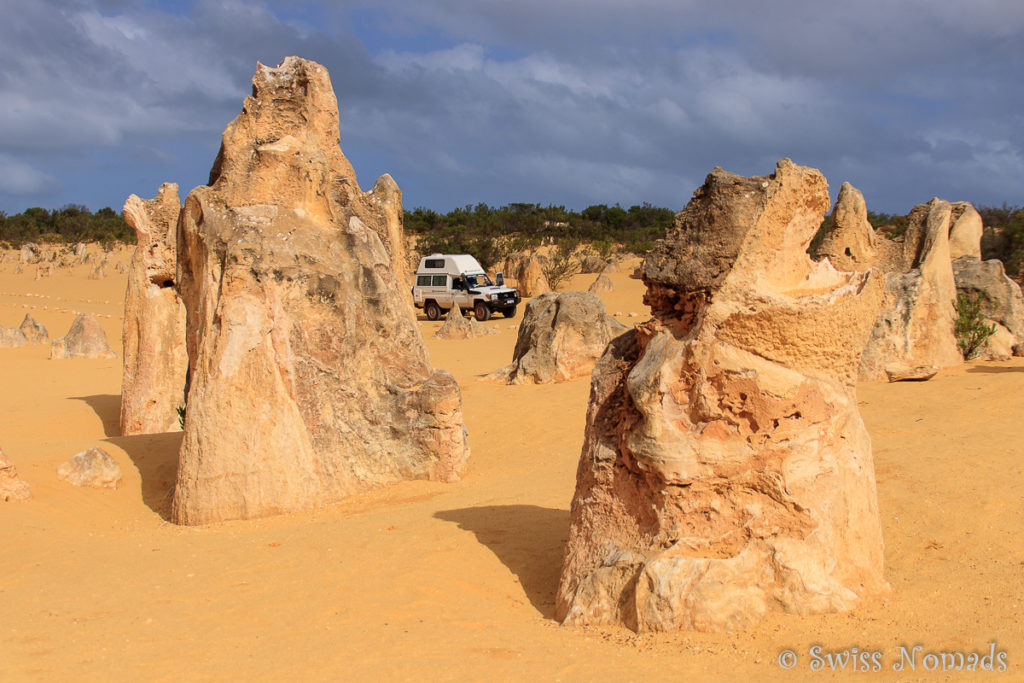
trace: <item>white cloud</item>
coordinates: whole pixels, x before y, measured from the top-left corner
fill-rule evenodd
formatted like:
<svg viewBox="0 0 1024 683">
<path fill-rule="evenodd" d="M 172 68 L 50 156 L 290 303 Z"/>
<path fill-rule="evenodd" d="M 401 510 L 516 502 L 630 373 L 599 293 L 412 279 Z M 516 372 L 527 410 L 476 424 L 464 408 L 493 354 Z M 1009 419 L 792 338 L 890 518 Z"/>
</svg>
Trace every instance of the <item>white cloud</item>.
<svg viewBox="0 0 1024 683">
<path fill-rule="evenodd" d="M 147 158 L 155 174 L 162 164 L 193 165 L 195 178 L 167 178 L 188 186 L 205 179 L 211 158 L 186 158 L 196 149 L 216 148 L 221 130 L 238 111 L 257 59 L 271 64 L 292 53 L 318 60 L 330 69 L 341 109 L 342 145 L 363 177 L 391 171 L 411 203 L 443 209 L 461 201 L 652 202 L 676 206 L 715 164 L 743 173 L 767 173 L 780 155 L 833 172 L 833 186 L 849 179 L 893 208 L 894 199 L 917 201 L 928 186 L 955 182 L 955 163 L 969 163 L 973 179 L 960 179 L 983 199 L 1024 186 L 1022 165 L 1024 92 L 1016 86 L 1024 59 L 1024 6 L 1017 0 L 982 0 L 970 6 L 952 0 L 848 3 L 760 2 L 701 3 L 670 0 L 523 0 L 513 3 L 490 0 L 357 0 L 344 4 L 302 2 L 308 13 L 285 1 L 199 0 L 178 15 L 158 10 L 156 3 L 115 0 L 37 1 L 0 0 L 7 21 L 0 28 L 0 153 L 32 170 L 41 154 L 69 157 L 108 149 L 128 166 Z M 48 163 L 47 172 L 33 177 L 38 188 L 64 176 Z M 355 7 L 375 15 L 372 25 L 347 20 Z"/>
<path fill-rule="evenodd" d="M 16 195 L 20 197 L 43 196 L 53 195 L 60 190 L 60 183 L 54 176 L 34 168 L 18 159 L 0 152 L 0 194 Z"/>
</svg>

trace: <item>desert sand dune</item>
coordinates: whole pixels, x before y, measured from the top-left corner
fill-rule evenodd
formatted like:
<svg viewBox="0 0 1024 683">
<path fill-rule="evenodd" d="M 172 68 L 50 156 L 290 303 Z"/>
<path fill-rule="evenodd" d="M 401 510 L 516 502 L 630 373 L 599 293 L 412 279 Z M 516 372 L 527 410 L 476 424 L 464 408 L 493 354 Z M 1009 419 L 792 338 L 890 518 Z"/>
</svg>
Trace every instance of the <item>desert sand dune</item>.
<svg viewBox="0 0 1024 683">
<path fill-rule="evenodd" d="M 848 613 L 804 617 L 774 613 L 752 630 L 729 633 L 637 634 L 627 630 L 564 628 L 554 621 L 554 603 L 583 435 L 589 381 L 504 387 L 479 378 L 509 362 L 519 320 L 491 319 L 500 334 L 467 340 L 434 339 L 439 322 L 417 321 L 435 367 L 451 370 L 460 384 L 472 455 L 461 483 L 406 482 L 312 511 L 251 521 L 182 528 L 168 522 L 180 433 L 119 437 L 120 337 L 125 277 L 109 268 L 104 279 L 90 281 L 88 266 L 35 281 L 32 267 L 17 275 L 10 258 L 0 266 L 0 326 L 17 326 L 28 311 L 56 338 L 67 332 L 77 310 L 97 314 L 118 359 L 49 360 L 43 345 L 0 350 L 0 446 L 32 488 L 32 500 L 0 503 L 0 680 L 386 679 L 725 680 L 816 678 L 808 651 L 815 643 L 832 652 L 854 647 L 882 652 L 883 679 L 941 679 L 952 674 L 925 671 L 920 656 L 929 651 L 989 652 L 991 642 L 1007 653 L 1008 669 L 999 680 L 1024 679 L 1024 513 L 1024 450 L 1019 419 L 1024 410 L 1024 360 L 967 363 L 922 383 L 864 383 L 858 386 L 859 405 L 873 442 L 890 595 Z M 106 449 L 121 466 L 124 482 L 118 490 L 79 489 L 57 479 L 56 468 L 71 456 L 93 445 Z M 642 285 L 622 271 L 609 275 L 615 288 L 600 297 L 626 326 L 643 320 Z M 892 672 L 901 647 L 922 646 L 915 672 Z M 791 648 L 799 657 L 793 670 L 779 668 L 778 654 Z M 580 275 L 570 285 L 585 290 L 594 275 Z"/>
</svg>

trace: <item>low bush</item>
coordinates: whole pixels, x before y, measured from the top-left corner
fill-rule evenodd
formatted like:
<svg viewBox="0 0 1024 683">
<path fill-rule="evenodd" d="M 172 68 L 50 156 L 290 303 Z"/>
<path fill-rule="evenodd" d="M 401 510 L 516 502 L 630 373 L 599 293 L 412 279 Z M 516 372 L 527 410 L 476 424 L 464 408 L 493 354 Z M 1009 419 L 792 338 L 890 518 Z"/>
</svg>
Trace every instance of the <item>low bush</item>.
<svg viewBox="0 0 1024 683">
<path fill-rule="evenodd" d="M 981 292 L 970 294 L 959 294 L 954 304 L 957 315 L 954 328 L 957 344 L 965 360 L 969 360 L 975 358 L 995 331 L 995 325 L 986 323 L 981 311 L 985 298 Z"/>
</svg>

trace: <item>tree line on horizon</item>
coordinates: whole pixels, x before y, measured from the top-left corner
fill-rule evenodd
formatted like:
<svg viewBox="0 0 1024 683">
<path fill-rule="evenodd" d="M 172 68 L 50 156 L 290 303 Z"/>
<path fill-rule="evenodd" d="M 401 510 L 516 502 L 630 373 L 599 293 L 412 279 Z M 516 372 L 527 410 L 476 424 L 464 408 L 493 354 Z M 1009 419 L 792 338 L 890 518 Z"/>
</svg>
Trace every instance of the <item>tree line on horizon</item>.
<svg viewBox="0 0 1024 683">
<path fill-rule="evenodd" d="M 26 243 L 46 243 L 73 244 L 78 242 L 123 243 L 134 244 L 136 240 L 135 232 L 127 224 L 122 215 L 107 206 L 94 213 L 81 205 L 67 205 L 59 209 L 49 210 L 38 207 L 28 208 L 24 212 L 10 216 L 0 210 L 0 246 L 5 245 L 15 249 Z"/>
<path fill-rule="evenodd" d="M 421 207 L 404 211 L 404 230 L 416 238 L 416 249 L 423 253 L 472 253 L 487 267 L 496 264 L 508 254 L 546 244 L 564 246 L 585 243 L 604 259 L 614 252 L 640 255 L 647 252 L 672 224 L 676 211 L 645 203 L 625 209 L 618 205 L 593 205 L 579 211 L 571 210 L 563 206 L 517 203 L 496 207 L 481 203 L 453 209 L 445 214 Z M 65 243 L 90 242 L 135 244 L 135 235 L 120 213 L 107 206 L 93 213 L 83 205 L 67 205 L 59 209 L 29 208 L 19 214 L 9 215 L 0 210 L 0 247 L 17 248 L 26 243 Z M 1018 279 L 1024 278 L 1024 207 L 1003 203 L 1001 207 L 975 206 L 983 220 L 982 255 L 984 259 L 998 258 L 1004 262 L 1008 273 Z M 908 216 L 868 211 L 868 220 L 876 230 L 890 238 L 898 239 L 906 229 Z"/>
</svg>

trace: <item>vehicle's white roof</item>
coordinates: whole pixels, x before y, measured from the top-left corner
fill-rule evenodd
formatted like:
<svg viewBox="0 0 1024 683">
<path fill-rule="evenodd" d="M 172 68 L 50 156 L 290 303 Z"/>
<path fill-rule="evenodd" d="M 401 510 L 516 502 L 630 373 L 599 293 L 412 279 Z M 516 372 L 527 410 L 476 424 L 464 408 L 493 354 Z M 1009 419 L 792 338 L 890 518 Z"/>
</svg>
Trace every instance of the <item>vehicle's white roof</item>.
<svg viewBox="0 0 1024 683">
<path fill-rule="evenodd" d="M 478 261 L 472 255 L 464 254 L 432 254 L 421 260 L 421 269 L 422 271 L 425 259 L 432 259 L 443 258 L 447 261 L 445 270 L 449 270 L 449 265 L 459 272 L 464 273 L 479 273 L 484 272 Z"/>
</svg>

